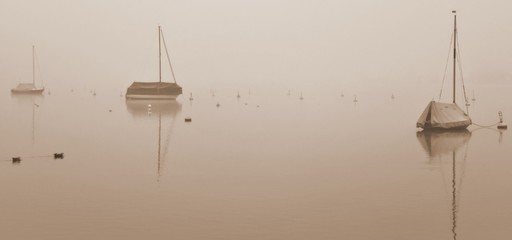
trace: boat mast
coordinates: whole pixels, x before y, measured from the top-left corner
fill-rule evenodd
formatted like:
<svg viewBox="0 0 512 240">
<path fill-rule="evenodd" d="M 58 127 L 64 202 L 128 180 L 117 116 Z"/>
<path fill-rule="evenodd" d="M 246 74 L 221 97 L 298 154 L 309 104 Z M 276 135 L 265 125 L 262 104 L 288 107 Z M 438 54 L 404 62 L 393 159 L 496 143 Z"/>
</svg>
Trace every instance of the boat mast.
<svg viewBox="0 0 512 240">
<path fill-rule="evenodd" d="M 32 45 L 32 54 L 33 62 L 32 60 L 33 70 L 33 84 L 35 87 L 35 47 L 36 46 Z"/>
<path fill-rule="evenodd" d="M 159 36 L 159 81 L 160 83 L 162 79 L 161 66 L 161 27 L 159 24 L 158 28 Z"/>
<path fill-rule="evenodd" d="M 457 41 L 457 25 L 456 12 L 454 9 L 452 12 L 454 15 L 454 43 L 453 50 L 454 48 L 453 63 L 453 103 L 457 102 L 456 101 L 456 57 L 457 53 L 456 49 Z"/>
</svg>

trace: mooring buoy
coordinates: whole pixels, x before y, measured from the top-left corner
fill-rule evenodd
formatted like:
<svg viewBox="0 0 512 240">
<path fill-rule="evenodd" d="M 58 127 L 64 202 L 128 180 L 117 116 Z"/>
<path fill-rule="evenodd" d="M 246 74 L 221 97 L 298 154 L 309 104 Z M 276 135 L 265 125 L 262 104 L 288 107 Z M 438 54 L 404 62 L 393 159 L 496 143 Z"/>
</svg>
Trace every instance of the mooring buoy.
<svg viewBox="0 0 512 240">
<path fill-rule="evenodd" d="M 21 158 L 19 157 L 13 157 L 12 159 L 12 163 L 15 164 L 19 164 L 21 162 Z"/>
</svg>

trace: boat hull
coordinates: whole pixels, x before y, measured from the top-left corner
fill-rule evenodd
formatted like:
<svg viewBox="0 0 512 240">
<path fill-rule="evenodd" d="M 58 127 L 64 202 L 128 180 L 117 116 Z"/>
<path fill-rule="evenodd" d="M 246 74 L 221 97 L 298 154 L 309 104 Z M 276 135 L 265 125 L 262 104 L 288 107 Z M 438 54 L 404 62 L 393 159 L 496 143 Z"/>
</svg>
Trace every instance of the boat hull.
<svg viewBox="0 0 512 240">
<path fill-rule="evenodd" d="M 32 89 L 28 90 L 26 89 L 21 90 L 17 89 L 11 89 L 11 93 L 16 94 L 42 94 L 44 90 L 44 88 L 40 89 Z"/>
<path fill-rule="evenodd" d="M 128 87 L 126 94 L 126 99 L 152 99 L 171 100 L 175 100 L 182 92 L 182 87 L 175 83 L 161 82 L 133 82 L 130 87 Z"/>
<path fill-rule="evenodd" d="M 126 97 L 126 99 L 131 99 L 150 100 L 177 100 L 175 99 L 179 96 L 177 95 L 153 95 L 135 94 L 127 94 Z"/>
</svg>

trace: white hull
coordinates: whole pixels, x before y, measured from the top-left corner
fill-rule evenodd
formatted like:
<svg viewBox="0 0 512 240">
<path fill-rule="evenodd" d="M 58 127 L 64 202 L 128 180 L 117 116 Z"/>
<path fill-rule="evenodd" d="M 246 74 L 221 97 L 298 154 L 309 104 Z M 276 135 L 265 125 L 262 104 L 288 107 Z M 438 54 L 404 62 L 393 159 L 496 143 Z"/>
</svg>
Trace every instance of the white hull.
<svg viewBox="0 0 512 240">
<path fill-rule="evenodd" d="M 149 100 L 151 99 L 170 100 L 177 100 L 175 99 L 179 96 L 177 95 L 152 95 L 134 94 L 127 94 L 126 97 L 126 99 L 145 99 Z"/>
<path fill-rule="evenodd" d="M 40 89 L 11 89 L 11 93 L 18 94 L 42 94 L 44 90 L 44 88 Z"/>
</svg>

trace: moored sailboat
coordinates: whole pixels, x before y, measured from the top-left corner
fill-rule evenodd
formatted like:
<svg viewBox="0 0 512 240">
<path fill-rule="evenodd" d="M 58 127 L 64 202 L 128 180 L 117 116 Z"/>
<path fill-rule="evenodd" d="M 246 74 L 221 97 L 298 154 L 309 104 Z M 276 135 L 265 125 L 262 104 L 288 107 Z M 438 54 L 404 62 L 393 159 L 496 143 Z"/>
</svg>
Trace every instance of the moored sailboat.
<svg viewBox="0 0 512 240">
<path fill-rule="evenodd" d="M 154 99 L 171 100 L 175 100 L 182 92 L 182 87 L 177 84 L 174 74 L 165 42 L 163 37 L 162 30 L 160 26 L 158 26 L 159 40 L 159 82 L 133 82 L 128 88 L 126 94 L 126 99 Z M 172 77 L 175 82 L 162 82 L 162 54 L 161 47 L 163 41 Z"/>
<path fill-rule="evenodd" d="M 19 83 L 17 87 L 11 89 L 11 93 L 18 94 L 40 94 L 44 91 L 44 87 L 37 87 L 35 83 L 35 55 L 35 48 L 36 47 L 32 46 L 32 83 Z"/>
<path fill-rule="evenodd" d="M 435 101 L 431 101 L 427 106 L 419 118 L 417 122 L 416 126 L 425 130 L 450 130 L 465 129 L 472 124 L 472 121 L 468 114 L 456 104 L 456 85 L 457 41 L 457 24 L 456 11 L 453 11 L 454 15 L 453 47 L 453 99 L 451 103 L 446 103 Z"/>
</svg>

